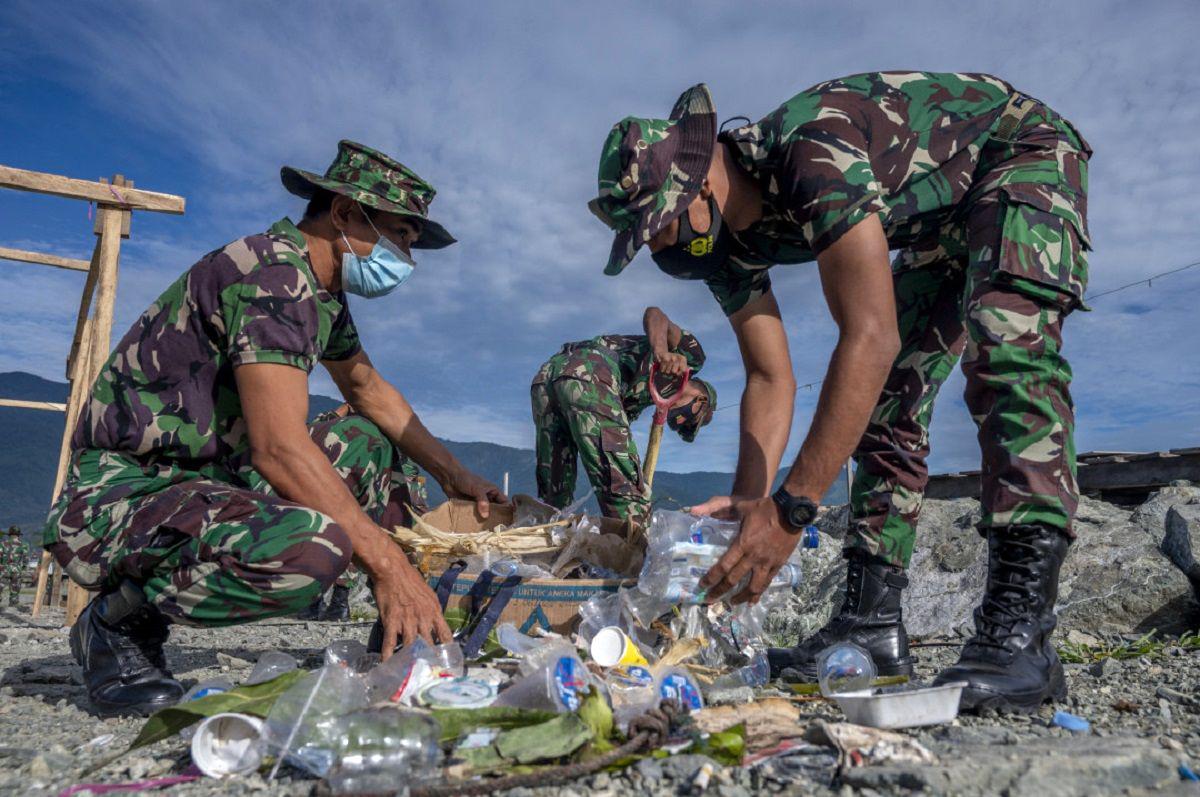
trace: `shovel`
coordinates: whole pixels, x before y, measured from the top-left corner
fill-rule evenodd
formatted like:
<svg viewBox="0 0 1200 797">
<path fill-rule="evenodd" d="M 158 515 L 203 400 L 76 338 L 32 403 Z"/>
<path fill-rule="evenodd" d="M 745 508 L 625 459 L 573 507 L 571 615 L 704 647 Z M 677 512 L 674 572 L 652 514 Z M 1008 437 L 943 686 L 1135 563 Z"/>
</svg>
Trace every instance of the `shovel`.
<svg viewBox="0 0 1200 797">
<path fill-rule="evenodd" d="M 643 478 L 647 495 L 651 493 L 664 426 L 666 425 L 671 404 L 686 387 L 690 379 L 690 368 L 685 370 L 679 388 L 671 398 L 664 399 L 660 394 L 655 383 L 655 378 L 659 371 L 657 363 L 652 363 L 648 380 L 650 393 L 655 406 L 655 412 L 652 425 L 643 468 Z"/>
</svg>

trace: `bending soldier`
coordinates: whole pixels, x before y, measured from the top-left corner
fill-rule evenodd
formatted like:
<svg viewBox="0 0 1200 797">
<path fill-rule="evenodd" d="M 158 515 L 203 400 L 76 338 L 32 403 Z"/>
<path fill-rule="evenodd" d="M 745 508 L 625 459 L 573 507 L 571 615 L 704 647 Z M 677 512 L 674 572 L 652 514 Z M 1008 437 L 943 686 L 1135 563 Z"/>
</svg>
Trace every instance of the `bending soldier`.
<svg viewBox="0 0 1200 797">
<path fill-rule="evenodd" d="M 577 459 L 581 459 L 605 517 L 644 520 L 650 511 L 650 500 L 645 491 L 638 452 L 629 426 L 653 401 L 649 388 L 651 363 L 658 363 L 660 376 L 655 385 L 664 399 L 672 396 L 685 369 L 698 372 L 704 363 L 704 352 L 695 336 L 681 329 L 656 307 L 649 307 L 643 317 L 645 335 L 606 335 L 566 345 L 541 367 L 531 386 L 531 403 L 536 432 L 537 480 L 540 499 L 557 507 L 564 507 L 574 499 Z M 667 424 L 686 442 L 693 441 L 699 429 L 710 421 L 716 406 L 716 390 L 704 380 L 693 379 L 674 397 Z"/>
</svg>

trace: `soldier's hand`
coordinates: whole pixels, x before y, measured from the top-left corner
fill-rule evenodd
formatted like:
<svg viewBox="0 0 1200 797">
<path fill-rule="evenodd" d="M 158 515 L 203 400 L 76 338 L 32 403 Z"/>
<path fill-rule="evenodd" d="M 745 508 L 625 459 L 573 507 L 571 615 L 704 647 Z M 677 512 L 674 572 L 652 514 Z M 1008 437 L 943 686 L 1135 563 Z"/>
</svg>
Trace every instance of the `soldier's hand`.
<svg viewBox="0 0 1200 797">
<path fill-rule="evenodd" d="M 711 497 L 703 503 L 688 508 L 685 510 L 696 516 L 706 516 L 724 520 L 730 520 L 737 519 L 733 509 L 735 503 L 748 499 L 743 497 L 728 495 Z"/>
<path fill-rule="evenodd" d="M 677 352 L 663 351 L 661 352 L 655 352 L 654 357 L 661 373 L 673 376 L 682 376 L 689 367 L 685 356 Z"/>
<path fill-rule="evenodd" d="M 498 487 L 489 481 L 465 469 L 461 469 L 442 486 L 448 497 L 475 501 L 481 517 L 486 518 L 490 515 L 490 503 L 506 503 L 510 500 Z"/>
<path fill-rule="evenodd" d="M 746 602 L 756 603 L 793 551 L 799 539 L 782 525 L 776 505 L 770 497 L 750 499 L 732 500 L 723 512 L 728 519 L 741 519 L 740 532 L 727 551 L 700 581 L 700 586 L 707 591 L 706 599 L 715 600 L 735 587 L 749 575 L 748 583 L 729 601 L 735 604 Z"/>
<path fill-rule="evenodd" d="M 407 646 L 419 637 L 433 644 L 451 642 L 453 635 L 444 618 L 436 595 L 420 574 L 410 563 L 398 546 L 391 545 L 384 562 L 373 562 L 370 573 L 383 631 L 382 659 L 387 660 L 400 642 Z"/>
</svg>

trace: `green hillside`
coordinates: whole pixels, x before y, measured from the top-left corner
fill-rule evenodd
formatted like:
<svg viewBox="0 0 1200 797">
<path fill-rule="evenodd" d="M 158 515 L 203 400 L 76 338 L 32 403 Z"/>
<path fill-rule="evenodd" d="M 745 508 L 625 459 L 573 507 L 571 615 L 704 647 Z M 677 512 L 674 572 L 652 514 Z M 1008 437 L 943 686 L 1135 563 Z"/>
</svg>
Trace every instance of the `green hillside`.
<svg viewBox="0 0 1200 797">
<path fill-rule="evenodd" d="M 32 544 L 44 520 L 51 494 L 63 421 L 61 413 L 0 407 L 0 472 L 7 475 L 0 482 L 0 529 L 19 524 Z M 469 468 L 500 485 L 508 472 L 510 493 L 536 494 L 533 451 L 483 442 L 448 441 L 444 444 Z M 727 491 L 732 481 L 732 474 L 719 472 L 676 473 L 661 471 L 655 477 L 656 506 L 674 507 L 691 505 Z M 22 372 L 0 373 L 0 397 L 40 401 L 65 401 L 68 386 Z M 310 407 L 313 415 L 335 406 L 339 403 L 325 396 L 312 396 Z M 826 498 L 826 504 L 845 501 L 844 481 L 839 479 Z M 445 499 L 435 481 L 429 480 L 430 499 L 433 505 Z M 589 487 L 582 480 L 576 495 L 582 496 Z M 596 511 L 594 499 L 590 502 L 592 511 Z"/>
</svg>

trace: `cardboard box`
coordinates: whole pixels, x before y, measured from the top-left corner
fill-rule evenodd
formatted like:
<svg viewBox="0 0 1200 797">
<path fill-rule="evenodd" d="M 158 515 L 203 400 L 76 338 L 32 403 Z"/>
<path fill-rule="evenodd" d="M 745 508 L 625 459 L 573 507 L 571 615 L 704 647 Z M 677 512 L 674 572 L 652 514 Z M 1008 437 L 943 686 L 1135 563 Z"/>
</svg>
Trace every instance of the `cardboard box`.
<svg viewBox="0 0 1200 797">
<path fill-rule="evenodd" d="M 599 593 L 615 593 L 622 585 L 632 585 L 636 580 L 608 579 L 567 579 L 546 578 L 527 580 L 517 587 L 499 619 L 499 623 L 510 622 L 525 634 L 538 627 L 565 635 L 573 632 L 579 621 L 579 606 Z M 510 504 L 492 504 L 487 519 L 480 515 L 474 502 L 455 499 L 442 504 L 423 516 L 421 520 L 440 530 L 467 533 L 490 530 L 500 525 L 511 526 L 517 511 Z M 616 535 L 633 547 L 644 548 L 642 532 L 638 524 L 607 518 L 597 518 L 596 522 L 602 533 Z M 415 554 L 419 568 L 434 588 L 442 574 L 456 558 L 439 554 Z M 479 573 L 461 573 L 451 589 L 447 606 L 469 610 L 467 596 Z M 517 496 L 516 500 L 526 509 L 543 507 L 550 512 L 554 510 L 527 496 Z M 487 599 L 498 591 L 502 580 L 498 578 L 488 591 Z"/>
<path fill-rule="evenodd" d="M 631 586 L 637 581 L 629 580 L 533 579 L 519 584 L 497 623 L 512 623 L 525 634 L 538 627 L 568 636 L 577 628 L 579 620 L 579 606 L 600 592 L 614 593 L 623 585 Z M 465 611 L 469 610 L 467 595 L 479 574 L 462 573 L 455 581 L 447 604 L 448 608 L 459 608 Z M 491 586 L 488 597 L 495 594 L 502 580 L 498 578 Z M 430 587 L 436 587 L 439 574 L 429 576 Z"/>
</svg>

